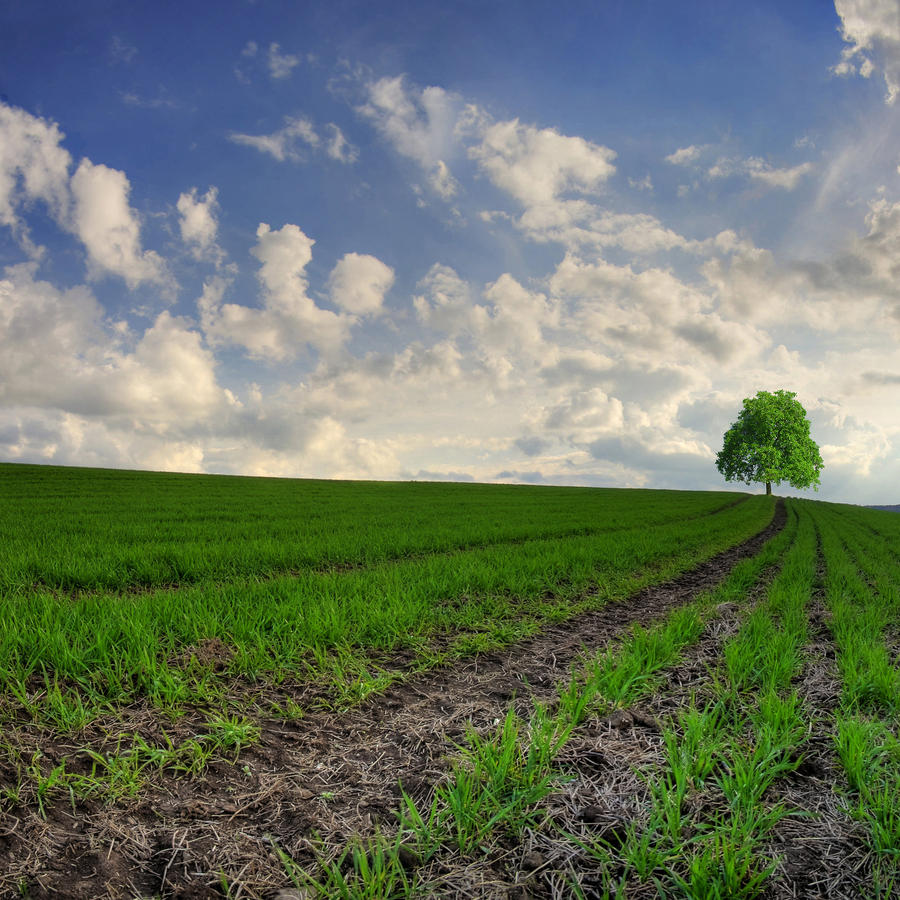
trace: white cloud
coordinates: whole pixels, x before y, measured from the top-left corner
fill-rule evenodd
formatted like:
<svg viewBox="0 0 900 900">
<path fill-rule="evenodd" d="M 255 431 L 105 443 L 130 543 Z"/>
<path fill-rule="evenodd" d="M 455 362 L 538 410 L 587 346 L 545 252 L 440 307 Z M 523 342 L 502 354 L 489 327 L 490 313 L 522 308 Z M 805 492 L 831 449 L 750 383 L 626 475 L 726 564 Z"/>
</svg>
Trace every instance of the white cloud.
<svg viewBox="0 0 900 900">
<path fill-rule="evenodd" d="M 620 399 L 611 397 L 598 387 L 592 387 L 581 390 L 577 389 L 569 393 L 559 402 L 546 408 L 544 420 L 542 424 L 545 431 L 565 433 L 569 439 L 581 442 L 595 440 L 600 434 L 621 432 L 625 425 L 624 408 Z"/>
<path fill-rule="evenodd" d="M 399 154 L 413 160 L 421 167 L 431 190 L 446 202 L 459 195 L 462 187 L 450 168 L 457 158 L 466 157 L 475 162 L 494 184 L 517 200 L 525 209 L 517 224 L 535 238 L 556 240 L 593 211 L 593 205 L 582 198 L 598 194 L 614 171 L 615 151 L 574 136 L 565 136 L 554 129 L 522 124 L 517 120 L 497 122 L 476 104 L 466 104 L 460 96 L 437 87 L 418 88 L 408 85 L 403 77 L 383 78 L 366 85 L 367 101 L 356 110 L 370 121 Z"/>
<path fill-rule="evenodd" d="M 109 273 L 121 276 L 131 288 L 148 281 L 170 286 L 171 278 L 161 257 L 155 252 L 142 250 L 138 215 L 129 205 L 130 183 L 123 172 L 82 159 L 74 174 L 69 176 L 71 157 L 60 145 L 64 136 L 56 125 L 0 102 L 0 223 L 11 227 L 33 255 L 37 253 L 17 212 L 22 205 L 37 200 L 43 201 L 57 224 L 76 235 L 87 249 L 89 270 L 94 277 Z"/>
<path fill-rule="evenodd" d="M 136 47 L 129 44 L 118 35 L 114 35 L 110 41 L 109 50 L 109 56 L 112 63 L 121 63 L 128 64 L 132 62 L 139 52 Z"/>
<path fill-rule="evenodd" d="M 648 173 L 641 179 L 629 178 L 628 182 L 631 187 L 637 190 L 653 192 L 653 183 L 650 174 Z"/>
<path fill-rule="evenodd" d="M 455 144 L 456 128 L 462 105 L 459 97 L 438 87 L 426 87 L 420 91 L 407 87 L 402 76 L 382 79 L 367 86 L 368 102 L 359 108 L 360 113 L 371 120 L 375 126 L 401 154 L 415 160 L 427 168 L 435 165 L 450 152 Z"/>
<path fill-rule="evenodd" d="M 765 164 L 752 166 L 749 171 L 750 176 L 771 186 L 793 191 L 804 176 L 810 174 L 814 169 L 813 163 L 806 162 L 793 167 L 781 169 L 774 169 Z"/>
<path fill-rule="evenodd" d="M 279 44 L 274 42 L 270 44 L 268 56 L 268 62 L 270 75 L 274 79 L 284 79 L 290 77 L 292 71 L 300 62 L 300 58 L 294 55 L 281 53 L 281 49 Z"/>
<path fill-rule="evenodd" d="M 451 200 L 459 191 L 459 183 L 452 175 L 443 160 L 439 160 L 433 169 L 429 178 L 429 183 L 435 192 L 444 200 Z"/>
<path fill-rule="evenodd" d="M 771 187 L 779 188 L 790 191 L 795 189 L 803 177 L 814 171 L 813 163 L 807 162 L 788 168 L 775 168 L 769 163 L 757 157 L 751 157 L 746 159 L 732 158 L 720 158 L 708 171 L 708 176 L 713 179 L 725 178 L 736 175 L 746 175 Z"/>
<path fill-rule="evenodd" d="M 329 136 L 326 141 L 326 152 L 329 157 L 343 163 L 353 163 L 358 159 L 359 153 L 358 148 L 348 142 L 340 128 L 335 123 L 329 123 L 325 128 L 329 132 Z"/>
<path fill-rule="evenodd" d="M 824 340 L 825 333 L 855 335 L 862 343 L 869 343 L 874 333 L 895 339 L 900 333 L 900 289 L 896 276 L 896 262 L 900 247 L 900 205 L 881 197 L 870 203 L 865 220 L 866 234 L 845 241 L 823 260 L 796 259 L 780 265 L 771 251 L 745 243 L 728 259 L 713 258 L 704 263 L 700 269 L 729 315 L 774 327 L 780 325 L 806 328 L 819 333 L 818 341 Z"/>
<path fill-rule="evenodd" d="M 44 202 L 55 219 L 61 221 L 67 218 L 71 199 L 69 189 L 69 169 L 72 156 L 60 145 L 64 137 L 56 124 L 0 102 L 0 223 L 23 234 L 24 224 L 18 217 L 17 210 L 22 204 L 38 199 Z"/>
<path fill-rule="evenodd" d="M 218 226 L 217 216 L 218 208 L 218 189 L 211 185 L 204 196 L 198 197 L 198 191 L 196 187 L 180 195 L 176 205 L 180 218 L 180 229 L 182 240 L 189 248 L 196 259 L 221 257 L 221 252 L 216 245 Z"/>
<path fill-rule="evenodd" d="M 476 320 L 477 333 L 483 347 L 493 355 L 511 359 L 523 358 L 532 361 L 546 358 L 554 352 L 545 342 L 546 329 L 555 329 L 560 324 L 560 311 L 557 303 L 542 293 L 528 290 L 509 274 L 505 273 L 493 283 L 486 286 L 482 296 L 491 305 L 481 310 Z"/>
<path fill-rule="evenodd" d="M 303 117 L 285 117 L 285 126 L 269 135 L 250 135 L 234 132 L 229 135 L 229 140 L 235 143 L 252 147 L 263 153 L 267 153 L 279 161 L 291 160 L 299 161 L 304 158 L 297 148 L 302 144 L 311 147 L 319 146 L 320 140 L 310 119 Z"/>
<path fill-rule="evenodd" d="M 835 8 L 841 20 L 841 31 L 843 39 L 848 45 L 842 52 L 841 61 L 832 68 L 837 75 L 857 74 L 867 78 L 880 66 L 886 86 L 886 103 L 893 104 L 900 93 L 900 7 L 895 0 L 835 0 Z"/>
<path fill-rule="evenodd" d="M 331 158 L 344 163 L 354 163 L 358 157 L 358 149 L 347 142 L 339 127 L 330 122 L 326 127 L 330 137 L 323 139 L 316 130 L 314 123 L 309 118 L 301 117 L 285 117 L 285 126 L 269 135 L 250 135 L 233 132 L 229 135 L 229 140 L 235 143 L 251 147 L 282 162 L 288 160 L 296 162 L 304 161 L 303 148 L 317 149 L 324 148 L 325 153 Z"/>
<path fill-rule="evenodd" d="M 497 186 L 506 191 L 526 207 L 542 206 L 554 203 L 564 194 L 595 194 L 615 171 L 612 161 L 616 155 L 612 150 L 577 137 L 565 136 L 553 129 L 523 125 L 515 119 L 494 124 L 487 128 L 480 143 L 470 148 L 469 153 Z"/>
<path fill-rule="evenodd" d="M 220 279 L 208 282 L 198 304 L 206 337 L 214 344 L 230 344 L 244 347 L 252 357 L 264 360 L 283 360 L 297 356 L 308 344 L 323 353 L 335 352 L 345 341 L 356 318 L 321 308 L 309 297 L 305 270 L 312 258 L 313 241 L 295 224 L 287 224 L 275 231 L 262 222 L 257 229 L 257 244 L 250 252 L 262 263 L 258 275 L 262 290 L 263 308 L 256 308 L 221 302 L 227 284 Z"/>
<path fill-rule="evenodd" d="M 165 95 L 162 88 L 156 97 L 145 97 L 132 92 L 121 92 L 120 95 L 122 100 L 126 105 L 145 109 L 176 109 L 180 106 L 179 102 Z"/>
<path fill-rule="evenodd" d="M 675 165 L 684 166 L 696 162 L 702 153 L 706 149 L 706 145 L 688 145 L 690 146 L 678 149 L 664 158 L 665 162 Z"/>
<path fill-rule="evenodd" d="M 85 286 L 61 292 L 47 282 L 36 280 L 34 266 L 22 265 L 8 268 L 0 285 L 0 394 L 5 407 L 39 407 L 90 417 L 132 417 L 131 425 L 165 430 L 173 423 L 183 424 L 204 418 L 225 403 L 225 395 L 217 385 L 213 355 L 202 347 L 198 332 L 191 330 L 187 321 L 162 312 L 130 351 L 124 330 L 106 319 L 99 303 Z"/>
<path fill-rule="evenodd" d="M 72 229 L 88 250 L 89 269 L 96 275 L 111 273 L 121 276 L 131 288 L 143 282 L 163 283 L 168 279 L 163 261 L 155 251 L 142 251 L 140 239 L 140 225 L 136 214 L 129 205 L 130 183 L 123 172 L 83 159 L 71 179 L 71 186 L 74 205 L 72 216 Z"/>
<path fill-rule="evenodd" d="M 330 275 L 328 284 L 332 303 L 349 313 L 356 315 L 375 315 L 381 312 L 384 296 L 394 283 L 394 270 L 373 256 L 347 252 L 335 266 Z"/>
<path fill-rule="evenodd" d="M 440 264 L 434 264 L 416 286 L 425 293 L 415 296 L 413 301 L 419 320 L 433 329 L 449 335 L 456 335 L 473 327 L 472 319 L 474 306 L 470 286 L 450 267 Z"/>
<path fill-rule="evenodd" d="M 408 87 L 402 77 L 380 79 L 367 85 L 367 102 L 358 108 L 358 112 L 369 120 L 398 153 L 417 162 L 426 171 L 430 186 L 445 200 L 456 194 L 458 186 L 450 171 L 446 160 L 458 151 L 461 127 L 468 121 L 465 108 L 460 97 L 437 87 L 427 87 L 421 90 Z"/>
<path fill-rule="evenodd" d="M 743 158 L 721 156 L 712 166 L 707 167 L 706 176 L 714 180 L 734 176 L 747 176 L 770 186 L 790 190 L 795 189 L 802 178 L 814 171 L 813 163 L 805 162 L 792 167 L 776 168 L 769 162 L 758 157 Z M 698 171 L 700 158 L 710 150 L 712 145 L 691 145 L 677 150 L 664 158 L 665 162 Z M 805 147 L 811 144 L 807 137 L 795 142 L 794 147 Z M 679 196 L 685 196 L 690 189 L 686 184 L 679 187 Z"/>
<path fill-rule="evenodd" d="M 669 271 L 652 267 L 636 273 L 630 266 L 618 266 L 602 261 L 586 263 L 568 254 L 557 268 L 550 281 L 551 291 L 575 301 L 574 315 L 583 334 L 629 358 L 657 365 L 664 360 L 692 360 L 699 368 L 702 359 L 730 365 L 755 357 L 769 345 L 770 337 L 752 324 L 730 318 L 715 308 L 711 297 L 678 279 Z"/>
<path fill-rule="evenodd" d="M 829 424 L 821 439 L 831 467 L 848 480 L 885 472 L 900 430 L 889 399 L 900 375 L 899 207 L 887 188 L 870 204 L 858 238 L 838 240 L 821 257 L 792 259 L 789 246 L 770 250 L 747 239 L 756 222 L 702 238 L 703 210 L 690 210 L 690 239 L 670 221 L 641 211 L 641 196 L 622 183 L 628 206 L 617 206 L 614 151 L 551 128 L 494 119 L 450 92 L 387 79 L 369 86 L 365 115 L 400 154 L 416 163 L 422 193 L 474 205 L 473 172 L 503 210 L 483 215 L 504 243 L 502 262 L 473 282 L 464 266 L 431 265 L 405 310 L 391 270 L 374 256 L 352 253 L 323 261 L 298 225 L 259 226 L 249 266 L 258 266 L 258 295 L 248 300 L 238 268 L 219 266 L 217 191 L 192 188 L 177 197 L 178 235 L 198 261 L 208 264 L 196 322 L 164 313 L 138 325 L 111 320 L 87 286 L 62 290 L 38 279 L 38 266 L 9 269 L 0 290 L 0 455 L 74 462 L 291 475 L 394 477 L 421 471 L 491 478 L 513 469 L 519 452 L 541 457 L 514 477 L 545 481 L 723 487 L 711 461 L 726 419 L 759 387 L 800 389 Z M 22 235 L 31 205 L 42 204 L 62 227 L 82 235 L 93 272 L 115 271 L 133 285 L 164 277 L 161 259 L 145 252 L 125 173 L 83 161 L 74 180 L 57 126 L 14 110 L 6 146 L 0 141 L 0 210 Z M 272 135 L 236 135 L 236 141 L 284 161 L 315 153 L 350 162 L 357 155 L 338 127 L 294 116 Z M 813 173 L 809 163 L 793 167 L 728 155 L 721 172 L 790 191 Z M 718 151 L 695 145 L 670 153 L 669 163 L 692 166 L 685 180 L 708 168 Z M 553 252 L 542 247 L 517 266 L 524 238 L 561 243 L 567 254 L 550 272 L 540 266 Z M 242 348 L 250 359 L 229 370 L 224 346 Z M 263 387 L 249 384 L 255 361 L 292 363 L 260 370 Z M 396 275 L 401 284 L 427 270 L 427 262 Z M 348 338 L 380 315 L 379 323 L 358 342 Z M 468 258 L 451 244 L 447 259 Z M 733 213 L 721 203 L 715 220 Z"/>
</svg>

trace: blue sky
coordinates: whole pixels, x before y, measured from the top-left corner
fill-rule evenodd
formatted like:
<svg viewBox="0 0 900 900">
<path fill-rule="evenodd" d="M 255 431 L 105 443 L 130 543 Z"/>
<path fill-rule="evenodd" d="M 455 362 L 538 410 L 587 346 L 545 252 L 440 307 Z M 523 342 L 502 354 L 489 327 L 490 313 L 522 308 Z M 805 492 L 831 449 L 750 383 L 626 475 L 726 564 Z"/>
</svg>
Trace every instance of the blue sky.
<svg viewBox="0 0 900 900">
<path fill-rule="evenodd" d="M 900 121 L 900 4 L 895 0 L 775 3 L 280 3 L 262 1 L 207 4 L 5 4 L 0 17 L 0 459 L 192 471 L 351 478 L 434 478 L 703 489 L 724 488 L 713 459 L 742 399 L 761 389 L 793 389 L 807 409 L 825 461 L 820 497 L 853 503 L 895 502 L 900 475 Z"/>
</svg>

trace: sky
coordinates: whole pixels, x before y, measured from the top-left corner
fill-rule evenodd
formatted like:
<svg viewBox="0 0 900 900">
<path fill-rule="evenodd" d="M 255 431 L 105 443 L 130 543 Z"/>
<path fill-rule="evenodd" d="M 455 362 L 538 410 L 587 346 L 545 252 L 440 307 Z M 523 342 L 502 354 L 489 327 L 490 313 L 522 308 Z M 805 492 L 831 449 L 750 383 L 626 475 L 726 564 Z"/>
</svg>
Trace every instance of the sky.
<svg viewBox="0 0 900 900">
<path fill-rule="evenodd" d="M 662 0 L 412 2 L 231 0 L 203 3 L 30 2 L 0 6 L 0 460 L 139 469 L 300 477 L 442 480 L 715 490 L 748 488 L 723 482 L 714 458 L 744 399 L 761 390 L 793 390 L 806 409 L 825 464 L 817 498 L 852 503 L 900 503 L 900 0 L 699 0 L 677 4 Z"/>
</svg>

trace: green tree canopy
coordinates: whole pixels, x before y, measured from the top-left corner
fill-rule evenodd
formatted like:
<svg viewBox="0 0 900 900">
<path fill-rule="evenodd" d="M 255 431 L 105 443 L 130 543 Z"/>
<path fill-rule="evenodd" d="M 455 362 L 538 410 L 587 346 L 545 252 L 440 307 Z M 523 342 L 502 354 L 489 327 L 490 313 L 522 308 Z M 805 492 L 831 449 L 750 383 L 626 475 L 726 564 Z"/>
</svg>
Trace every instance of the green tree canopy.
<svg viewBox="0 0 900 900">
<path fill-rule="evenodd" d="M 810 436 L 810 423 L 806 416 L 806 411 L 792 391 L 779 390 L 773 393 L 760 390 L 755 397 L 746 399 L 737 420 L 724 435 L 724 446 L 715 459 L 717 467 L 727 481 L 766 482 L 767 494 L 771 494 L 771 485 L 786 481 L 792 486 L 800 489 L 819 485 L 819 475 L 824 465 L 817 445 Z"/>
</svg>

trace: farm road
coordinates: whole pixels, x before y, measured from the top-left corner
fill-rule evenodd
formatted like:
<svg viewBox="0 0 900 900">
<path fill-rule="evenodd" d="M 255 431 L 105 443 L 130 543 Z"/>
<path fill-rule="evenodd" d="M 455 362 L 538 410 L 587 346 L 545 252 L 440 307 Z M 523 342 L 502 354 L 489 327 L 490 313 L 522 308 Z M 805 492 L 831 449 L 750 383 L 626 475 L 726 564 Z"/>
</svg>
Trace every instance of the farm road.
<svg viewBox="0 0 900 900">
<path fill-rule="evenodd" d="M 535 699 L 548 700 L 555 696 L 555 686 L 583 650 L 597 651 L 621 636 L 635 623 L 647 624 L 719 583 L 740 559 L 753 555 L 786 523 L 785 507 L 779 500 L 772 523 L 758 535 L 673 580 L 546 630 L 505 650 L 478 655 L 390 686 L 385 692 L 342 714 L 314 710 L 298 721 L 262 720 L 260 742 L 243 751 L 235 767 L 215 763 L 198 780 L 170 779 L 149 789 L 140 799 L 110 807 L 83 801 L 55 803 L 44 822 L 35 810 L 19 811 L 17 820 L 0 824 L 0 883 L 0 896 L 20 896 L 20 884 L 26 884 L 31 898 L 166 897 L 222 897 L 223 875 L 234 897 L 273 897 L 290 883 L 275 852 L 276 844 L 302 864 L 314 861 L 312 837 L 317 834 L 326 846 L 341 846 L 356 833 L 367 834 L 378 823 L 392 824 L 399 800 L 398 781 L 415 798 L 425 797 L 448 770 L 448 759 L 469 728 L 489 728 L 513 704 L 526 715 Z"/>
</svg>

